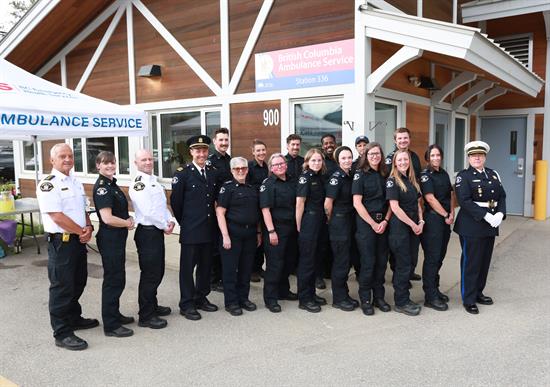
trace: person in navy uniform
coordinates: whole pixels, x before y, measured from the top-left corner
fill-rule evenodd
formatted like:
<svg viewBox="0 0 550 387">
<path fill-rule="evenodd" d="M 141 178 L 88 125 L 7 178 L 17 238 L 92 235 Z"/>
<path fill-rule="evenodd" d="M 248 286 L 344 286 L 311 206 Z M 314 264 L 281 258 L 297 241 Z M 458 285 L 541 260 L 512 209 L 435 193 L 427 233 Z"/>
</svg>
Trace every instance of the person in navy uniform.
<svg viewBox="0 0 550 387">
<path fill-rule="evenodd" d="M 374 142 L 366 145 L 363 155 L 353 178 L 352 193 L 354 207 L 357 213 L 356 218 L 357 231 L 355 235 L 361 260 L 359 280 L 359 296 L 363 313 L 368 316 L 374 314 L 374 306 L 378 307 L 382 312 L 389 312 L 391 308 L 384 299 L 385 293 L 384 285 L 388 256 L 388 225 L 391 214 L 385 194 L 385 181 L 388 173 L 385 165 L 383 152 L 379 143 Z"/>
<path fill-rule="evenodd" d="M 322 175 L 325 171 L 324 159 L 319 149 L 313 148 L 305 154 L 304 170 L 298 180 L 296 199 L 296 223 L 298 232 L 299 256 L 297 271 L 297 277 L 299 308 L 314 313 L 321 311 L 321 305 L 326 305 L 326 300 L 315 293 L 316 263 L 318 256 L 319 235 L 322 227 L 326 220 L 323 209 L 325 197 L 325 190 Z"/>
<path fill-rule="evenodd" d="M 216 183 L 219 188 L 227 181 L 232 179 L 229 162 L 230 163 L 231 156 L 227 151 L 229 147 L 229 130 L 223 127 L 215 130 L 213 139 L 212 141 L 214 145 L 214 152 L 209 155 L 206 164 L 214 169 L 216 174 Z M 216 224 L 215 231 L 215 235 L 219 245 L 211 251 L 213 255 L 211 263 L 212 270 L 211 277 L 211 289 L 219 292 L 223 292 L 222 270 L 222 264 L 220 256 L 221 242 L 221 236 L 220 231 Z"/>
<path fill-rule="evenodd" d="M 294 301 L 298 299 L 297 294 L 290 291 L 289 276 L 296 264 L 293 247 L 297 245 L 297 235 L 295 215 L 296 197 L 296 183 L 287 173 L 287 164 L 284 156 L 280 153 L 275 153 L 270 156 L 268 163 L 270 174 L 260 188 L 260 206 L 266 228 L 263 233 L 264 247 L 266 254 L 266 270 L 264 276 L 264 283 L 263 294 L 266 307 L 273 313 L 281 313 L 281 307 L 277 300 L 285 300 Z"/>
<path fill-rule="evenodd" d="M 408 315 L 413 316 L 420 314 L 421 306 L 410 300 L 409 283 L 411 268 L 413 261 L 413 255 L 418 244 L 419 235 L 422 234 L 424 223 L 421 202 L 421 193 L 411 161 L 410 152 L 400 149 L 395 152 L 392 163 L 392 169 L 386 183 L 386 197 L 390 204 L 391 210 L 394 215 L 390 218 L 389 239 L 389 245 L 395 261 L 393 280 L 395 307 L 394 311 Z"/>
<path fill-rule="evenodd" d="M 302 167 L 304 162 L 304 158 L 300 154 L 301 144 L 302 138 L 297 134 L 291 134 L 286 138 L 287 150 L 287 154 L 284 156 L 287 163 L 287 172 L 288 176 L 292 179 L 297 179 L 302 172 Z"/>
<path fill-rule="evenodd" d="M 129 188 L 129 193 L 136 216 L 135 222 L 137 226 L 134 236 L 134 240 L 137 248 L 140 270 L 140 278 L 138 290 L 139 316 L 138 326 L 155 329 L 160 329 L 167 326 L 167 321 L 158 316 L 168 316 L 172 311 L 169 307 L 158 305 L 157 290 L 165 273 L 165 252 L 164 235 L 170 235 L 174 229 L 175 223 L 168 208 L 164 188 L 153 174 L 154 160 L 152 153 L 146 149 L 136 151 L 134 163 L 137 168 L 138 172 Z"/>
<path fill-rule="evenodd" d="M 231 171 L 233 179 L 224 183 L 219 192 L 216 210 L 217 219 L 222 236 L 222 246 L 221 255 L 222 259 L 225 309 L 233 316 L 239 316 L 243 314 L 242 308 L 248 311 L 256 311 L 256 305 L 249 300 L 250 279 L 256 248 L 261 242 L 261 234 L 259 222 L 259 192 L 251 185 L 246 183 L 246 178 L 248 171 L 248 161 L 242 157 L 236 157 L 230 160 Z"/>
<path fill-rule="evenodd" d="M 385 162 L 387 167 L 391 170 L 393 158 L 397 150 L 405 150 L 409 152 L 412 166 L 417 180 L 420 178 L 421 170 L 421 164 L 419 156 L 415 152 L 410 149 L 411 137 L 410 129 L 403 127 L 395 129 L 393 137 L 394 137 L 395 149 L 386 156 Z M 418 262 L 419 240 L 417 240 L 412 252 L 412 261 L 410 277 L 410 281 L 421 281 L 421 276 L 414 272 Z M 394 270 L 394 259 L 391 253 L 389 260 L 391 269 Z"/>
<path fill-rule="evenodd" d="M 459 235 L 462 249 L 461 260 L 461 292 L 463 304 L 466 311 L 473 314 L 480 313 L 476 304 L 488 305 L 494 304 L 492 298 L 483 294 L 492 256 L 495 239 L 499 234 L 499 226 L 506 215 L 506 194 L 498 173 L 494 170 L 485 167 L 486 156 L 490 149 L 489 145 L 482 141 L 474 141 L 466 144 L 465 149 L 470 167 L 459 172 L 456 178 L 455 185 L 456 198 L 460 207 L 453 230 Z"/>
<path fill-rule="evenodd" d="M 269 172 L 266 159 L 267 155 L 267 151 L 266 144 L 262 141 L 256 138 L 252 143 L 252 150 L 253 160 L 248 161 L 248 172 L 246 178 L 247 183 L 251 185 L 259 192 L 259 189 L 262 183 L 268 176 Z M 255 257 L 251 277 L 251 282 L 260 282 L 263 275 L 264 253 L 263 244 L 260 244 L 256 249 Z"/>
<path fill-rule="evenodd" d="M 421 240 L 424 256 L 422 275 L 425 298 L 424 306 L 440 311 L 447 311 L 449 298 L 439 290 L 439 272 L 446 254 L 451 232 L 450 226 L 454 221 L 455 200 L 451 183 L 448 173 L 442 168 L 443 156 L 443 151 L 439 145 L 431 144 L 425 153 L 425 159 L 428 163 L 427 167 L 421 172 L 420 184 L 424 200 L 424 218 L 426 222 L 421 236 Z"/>
<path fill-rule="evenodd" d="M 134 229 L 134 219 L 128 214 L 128 202 L 123 192 L 117 184 L 117 180 L 114 176 L 116 172 L 116 159 L 113 153 L 108 151 L 101 151 L 96 158 L 96 166 L 99 176 L 93 188 L 93 198 L 99 221 L 99 229 L 96 236 L 97 244 L 102 259 L 104 275 L 102 289 L 102 316 L 105 336 L 126 337 L 133 335 L 133 330 L 122 325 L 134 323 L 134 318 L 125 316 L 120 313 L 120 297 L 124 289 L 126 281 L 125 276 L 125 260 L 128 231 Z"/>
<path fill-rule="evenodd" d="M 211 142 L 210 138 L 204 135 L 197 135 L 189 138 L 186 142 L 193 161 L 178 169 L 172 180 L 172 190 L 170 201 L 173 213 L 181 229 L 179 241 L 181 246 L 179 279 L 180 289 L 180 299 L 179 306 L 181 315 L 190 320 L 200 320 L 201 316 L 197 309 L 209 312 L 214 312 L 218 310 L 217 306 L 209 302 L 207 297 L 210 292 L 210 282 L 212 249 L 217 247 L 215 208 L 215 200 L 217 192 L 216 173 L 214 169 L 206 164 L 208 153 L 208 146 Z M 196 282 L 192 278 L 196 266 Z"/>
<path fill-rule="evenodd" d="M 370 142 L 367 136 L 363 135 L 361 135 L 356 137 L 355 142 L 355 146 L 356 150 L 358 153 L 358 157 L 353 161 L 352 166 L 352 175 L 355 175 L 355 173 L 358 169 L 359 164 L 362 158 L 366 151 L 366 147 Z"/>
<path fill-rule="evenodd" d="M 324 206 L 328 222 L 329 235 L 333 256 L 333 260 L 331 277 L 333 298 L 333 307 L 346 311 L 352 311 L 359 306 L 359 302 L 349 296 L 349 290 L 347 282 L 350 266 L 352 233 L 354 217 L 353 199 L 351 193 L 353 178 L 350 174 L 353 157 L 351 149 L 346 146 L 341 146 L 334 151 L 335 159 L 338 163 L 338 168 L 331 176 L 326 187 L 326 195 Z"/>
<path fill-rule="evenodd" d="M 83 185 L 73 176 L 74 156 L 72 150 L 66 143 L 58 143 L 51 148 L 50 155 L 52 166 L 51 174 L 42 179 L 38 185 L 36 192 L 45 232 L 47 236 L 48 248 L 49 308 L 50 320 L 55 341 L 55 345 L 70 350 L 85 350 L 88 346 L 87 342 L 74 334 L 74 330 L 87 329 L 97 327 L 99 323 L 98 319 L 85 318 L 81 317 L 82 309 L 79 301 L 87 282 L 87 254 L 86 245 L 92 237 L 93 227 L 85 210 L 85 195 Z"/>
</svg>

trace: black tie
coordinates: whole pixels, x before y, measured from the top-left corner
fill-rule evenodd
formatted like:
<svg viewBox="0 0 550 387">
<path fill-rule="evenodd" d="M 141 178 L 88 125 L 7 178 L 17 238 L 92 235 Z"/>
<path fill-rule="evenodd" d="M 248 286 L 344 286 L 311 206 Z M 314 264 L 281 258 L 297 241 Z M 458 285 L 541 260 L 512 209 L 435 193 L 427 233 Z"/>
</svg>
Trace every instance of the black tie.
<svg viewBox="0 0 550 387">
<path fill-rule="evenodd" d="M 205 171 L 204 168 L 201 168 L 201 174 L 202 178 L 206 181 Z"/>
</svg>

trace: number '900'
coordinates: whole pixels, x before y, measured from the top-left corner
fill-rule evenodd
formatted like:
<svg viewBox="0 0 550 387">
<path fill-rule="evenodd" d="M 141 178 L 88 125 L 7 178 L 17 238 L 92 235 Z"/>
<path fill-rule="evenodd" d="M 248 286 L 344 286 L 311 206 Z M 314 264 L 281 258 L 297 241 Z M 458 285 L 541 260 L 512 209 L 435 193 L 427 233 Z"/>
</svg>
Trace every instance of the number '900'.
<svg viewBox="0 0 550 387">
<path fill-rule="evenodd" d="M 270 126 L 279 125 L 280 115 L 279 110 L 277 109 L 266 109 L 264 110 L 263 111 L 263 125 L 266 126 Z"/>
</svg>

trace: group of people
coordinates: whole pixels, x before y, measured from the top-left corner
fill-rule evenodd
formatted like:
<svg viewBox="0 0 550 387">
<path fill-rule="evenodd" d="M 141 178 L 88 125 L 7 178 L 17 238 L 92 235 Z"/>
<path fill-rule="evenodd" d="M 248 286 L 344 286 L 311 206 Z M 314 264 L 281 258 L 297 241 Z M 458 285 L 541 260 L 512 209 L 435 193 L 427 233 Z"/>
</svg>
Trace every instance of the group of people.
<svg viewBox="0 0 550 387">
<path fill-rule="evenodd" d="M 104 269 L 101 306 L 104 333 L 108 336 L 129 337 L 135 332 L 126 326 L 135 320 L 120 313 L 119 300 L 125 286 L 125 256 L 128 231 L 133 230 L 141 270 L 138 293 L 139 313 L 138 326 L 156 329 L 166 328 L 170 307 L 158 305 L 157 290 L 163 278 L 165 257 L 164 236 L 172 233 L 177 222 L 180 228 L 179 311 L 188 320 L 201 320 L 201 312 L 215 312 L 219 308 L 207 299 L 212 288 L 224 292 L 224 309 L 235 317 L 258 308 L 249 298 L 250 282 L 264 280 L 263 301 L 269 312 L 281 313 L 280 300 L 298 301 L 299 308 L 311 313 L 319 313 L 328 300 L 316 294 L 316 289 L 326 286 L 323 277 L 331 278 L 333 307 L 347 312 L 360 308 L 366 316 L 374 314 L 375 307 L 386 313 L 392 308 L 385 300 L 384 280 L 388 261 L 393 272 L 394 310 L 407 315 L 419 315 L 422 306 L 410 300 L 411 280 L 422 279 L 426 306 L 439 311 L 447 310 L 449 298 L 439 290 L 439 276 L 453 224 L 461 242 L 461 289 L 463 306 L 468 313 L 478 314 L 477 304 L 492 304 L 492 299 L 483 294 L 498 227 L 506 215 L 505 194 L 498 173 L 484 166 L 489 145 L 479 140 L 465 146 L 470 166 L 457 175 L 454 189 L 447 171 L 442 168 L 443 150 L 437 145 L 430 145 L 425 153 L 426 168 L 421 170 L 419 157 L 410 150 L 410 131 L 404 127 L 394 132 L 395 150 L 385 158 L 381 145 L 361 135 L 354 142 L 359 156 L 354 161 L 352 148 L 336 145 L 335 136 L 328 134 L 321 139 L 321 149 L 311 148 L 301 157 L 301 137 L 295 133 L 287 137 L 287 154 L 273 153 L 268 159 L 266 143 L 255 139 L 252 145 L 252 160 L 228 155 L 229 130 L 221 127 L 213 135 L 214 151 L 209 154 L 211 139 L 205 135 L 193 136 L 186 141 L 192 161 L 178 168 L 172 180 L 169 210 L 164 189 L 153 173 L 154 159 L 149 149 L 138 150 L 134 162 L 138 171 L 127 190 L 135 215 L 130 217 L 128 199 L 117 184 L 115 155 L 102 151 L 95 160 L 99 176 L 93 188 L 93 200 L 99 223 L 96 238 Z M 74 157 L 70 147 L 62 142 L 51 149 L 52 172 L 38 183 L 37 193 L 48 241 L 49 311 L 56 345 L 71 350 L 84 350 L 89 344 L 73 332 L 98 326 L 98 319 L 83 318 L 79 300 L 87 280 L 86 245 L 91 239 L 94 228 L 86 211 L 84 187 L 73 175 Z M 351 267 L 355 269 L 359 284 L 358 301 L 349 295 L 348 278 Z M 415 272 L 420 243 L 425 253 L 421 277 Z M 297 292 L 291 291 L 289 277 L 294 272 L 297 278 Z M 455 208 L 458 204 L 461 208 L 455 222 Z"/>
</svg>

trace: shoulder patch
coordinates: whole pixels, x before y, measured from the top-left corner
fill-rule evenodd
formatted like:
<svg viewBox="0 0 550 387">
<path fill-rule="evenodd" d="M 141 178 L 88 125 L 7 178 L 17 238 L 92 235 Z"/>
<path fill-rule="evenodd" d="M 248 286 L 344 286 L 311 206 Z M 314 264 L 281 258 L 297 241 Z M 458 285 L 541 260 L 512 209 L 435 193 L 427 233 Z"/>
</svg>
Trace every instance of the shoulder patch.
<svg viewBox="0 0 550 387">
<path fill-rule="evenodd" d="M 140 182 L 142 179 L 142 175 L 138 175 L 137 177 L 136 175 L 135 182 Z"/>
<path fill-rule="evenodd" d="M 221 187 L 220 192 L 219 190 L 219 194 L 222 194 L 226 191 L 225 187 Z"/>
<path fill-rule="evenodd" d="M 302 176 L 301 176 L 298 181 L 299 184 L 306 184 L 307 182 L 307 181 L 306 177 Z"/>
<path fill-rule="evenodd" d="M 338 184 L 338 179 L 334 177 L 330 179 L 329 184 L 333 186 L 339 185 Z"/>
<path fill-rule="evenodd" d="M 145 184 L 141 182 L 139 182 L 135 184 L 133 188 L 134 188 L 135 191 L 139 191 L 144 190 L 145 186 Z"/>
<path fill-rule="evenodd" d="M 392 180 L 387 180 L 386 185 L 387 188 L 390 188 L 394 186 L 394 181 Z"/>
<path fill-rule="evenodd" d="M 172 180 L 172 184 L 177 184 L 179 180 L 177 176 L 174 176 Z"/>
<path fill-rule="evenodd" d="M 354 174 L 353 180 L 358 180 L 360 179 L 360 175 L 358 172 Z"/>
<path fill-rule="evenodd" d="M 97 195 L 101 196 L 106 195 L 108 191 L 107 190 L 107 189 L 103 187 L 99 187 L 96 191 Z"/>
<path fill-rule="evenodd" d="M 40 185 L 40 190 L 44 192 L 48 192 L 52 190 L 54 188 L 53 184 L 48 181 L 44 182 Z"/>
<path fill-rule="evenodd" d="M 457 176 L 456 179 L 456 184 L 458 184 L 462 181 L 462 177 L 461 176 Z"/>
<path fill-rule="evenodd" d="M 210 158 L 205 161 L 206 166 L 210 166 L 208 167 L 212 166 L 212 162 L 211 162 Z"/>
<path fill-rule="evenodd" d="M 266 190 L 266 186 L 265 185 L 261 185 L 259 190 L 260 192 L 264 192 Z"/>
<path fill-rule="evenodd" d="M 430 178 L 426 175 L 422 175 L 420 179 L 421 182 L 424 183 L 428 181 L 429 179 Z"/>
<path fill-rule="evenodd" d="M 48 176 L 43 179 L 49 181 L 50 181 L 54 179 L 55 177 L 55 175 L 48 175 Z"/>
</svg>

